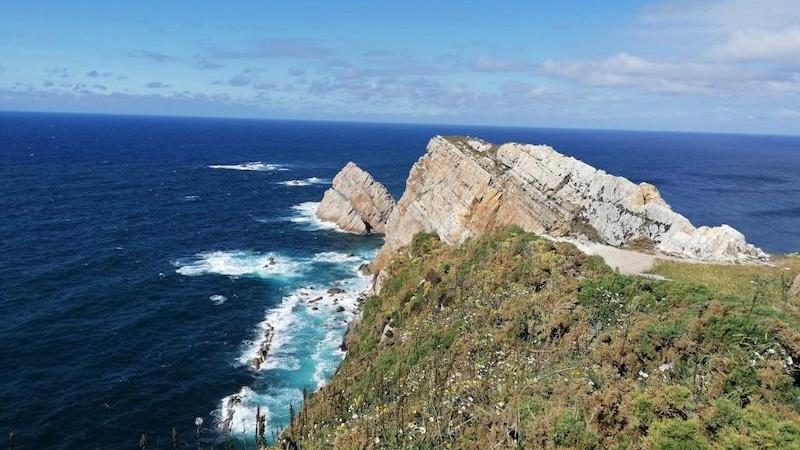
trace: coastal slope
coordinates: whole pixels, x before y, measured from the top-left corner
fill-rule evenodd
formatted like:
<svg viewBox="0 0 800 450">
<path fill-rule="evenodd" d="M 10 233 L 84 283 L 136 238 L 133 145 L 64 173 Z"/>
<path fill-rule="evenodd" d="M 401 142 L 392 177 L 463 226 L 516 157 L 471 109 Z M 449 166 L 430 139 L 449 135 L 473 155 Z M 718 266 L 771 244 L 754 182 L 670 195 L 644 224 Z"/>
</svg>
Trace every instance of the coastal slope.
<svg viewBox="0 0 800 450">
<path fill-rule="evenodd" d="M 434 234 L 418 233 L 384 270 L 386 278 L 380 294 L 366 300 L 362 319 L 348 337 L 348 354 L 329 384 L 309 396 L 278 442 L 284 448 L 321 449 L 424 449 L 616 448 L 621 449 L 800 448 L 800 332 L 800 318 L 785 294 L 800 265 L 794 257 L 783 268 L 760 265 L 717 265 L 665 262 L 661 272 L 676 281 L 661 281 L 617 274 L 598 257 L 586 256 L 570 244 L 544 239 L 514 227 L 496 230 L 447 246 Z"/>
</svg>

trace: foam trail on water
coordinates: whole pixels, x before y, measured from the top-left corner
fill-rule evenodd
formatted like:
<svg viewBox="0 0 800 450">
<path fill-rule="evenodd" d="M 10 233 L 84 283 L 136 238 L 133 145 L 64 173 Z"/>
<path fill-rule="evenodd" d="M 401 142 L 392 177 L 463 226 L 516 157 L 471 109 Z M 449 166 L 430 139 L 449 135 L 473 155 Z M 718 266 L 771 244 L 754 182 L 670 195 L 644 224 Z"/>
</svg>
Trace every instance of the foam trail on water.
<svg viewBox="0 0 800 450">
<path fill-rule="evenodd" d="M 363 259 L 356 255 L 352 253 L 348 254 L 349 253 L 335 252 L 332 251 L 328 252 L 321 252 L 314 255 L 313 261 L 321 263 L 351 263 L 357 261 L 363 261 Z"/>
<path fill-rule="evenodd" d="M 279 306 L 269 311 L 263 321 L 259 324 L 256 334 L 256 338 L 246 346 L 238 361 L 241 365 L 249 365 L 257 371 L 279 368 L 290 369 L 297 365 L 290 352 L 285 351 L 292 338 L 291 330 L 298 318 L 295 310 L 300 307 L 301 297 L 294 292 L 283 298 Z M 269 330 L 269 340 L 268 344 L 269 352 L 269 358 L 254 368 L 253 362 L 264 342 L 264 336 Z"/>
<path fill-rule="evenodd" d="M 284 171 L 289 169 L 285 165 L 279 164 L 264 163 L 259 161 L 254 162 L 247 162 L 238 164 L 224 165 L 210 165 L 207 167 L 214 169 L 236 170 L 245 171 Z"/>
<path fill-rule="evenodd" d="M 302 403 L 302 390 L 291 388 L 271 388 L 263 393 L 258 393 L 249 387 L 243 386 L 239 392 L 225 397 L 221 400 L 219 409 L 215 413 L 218 419 L 220 428 L 225 432 L 229 432 L 233 434 L 255 434 L 256 416 L 260 406 L 261 415 L 265 417 L 266 423 L 269 424 L 274 411 L 283 411 L 290 404 L 298 405 Z M 266 429 L 270 429 L 268 424 Z"/>
<path fill-rule="evenodd" d="M 315 177 L 312 177 L 304 179 L 296 179 L 284 181 L 277 183 L 287 186 L 294 187 L 298 187 L 316 185 L 322 185 L 331 184 L 331 180 Z"/>
<path fill-rule="evenodd" d="M 305 226 L 308 230 L 333 230 L 343 232 L 335 223 L 320 220 L 316 215 L 317 208 L 319 207 L 320 202 L 306 202 L 291 206 L 294 214 L 287 219 L 291 222 Z"/>
<path fill-rule="evenodd" d="M 176 272 L 185 276 L 196 276 L 208 274 L 216 274 L 234 277 L 245 276 L 256 276 L 264 278 L 297 277 L 301 271 L 301 266 L 298 262 L 274 253 L 265 254 L 247 251 L 233 250 L 235 251 L 214 251 L 197 254 L 193 260 L 174 260 L 173 265 L 177 267 Z"/>
</svg>

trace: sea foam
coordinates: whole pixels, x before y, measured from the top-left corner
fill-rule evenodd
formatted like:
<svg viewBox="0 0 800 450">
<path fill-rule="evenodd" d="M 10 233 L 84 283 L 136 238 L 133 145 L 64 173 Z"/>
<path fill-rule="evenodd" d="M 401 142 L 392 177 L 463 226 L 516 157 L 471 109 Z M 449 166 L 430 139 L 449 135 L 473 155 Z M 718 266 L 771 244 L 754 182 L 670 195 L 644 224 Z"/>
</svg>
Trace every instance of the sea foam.
<svg viewBox="0 0 800 450">
<path fill-rule="evenodd" d="M 286 186 L 295 187 L 299 187 L 315 185 L 322 185 L 331 184 L 331 180 L 322 178 L 314 177 L 303 179 L 296 179 L 279 182 L 278 183 Z"/>
<path fill-rule="evenodd" d="M 335 223 L 321 220 L 315 215 L 320 202 L 306 202 L 291 206 L 294 214 L 287 219 L 294 223 L 302 225 L 310 230 L 329 230 L 342 231 Z"/>
<path fill-rule="evenodd" d="M 214 169 L 238 170 L 243 171 L 284 171 L 289 169 L 285 165 L 279 164 L 265 163 L 257 161 L 255 162 L 247 162 L 238 164 L 226 165 L 210 165 L 207 167 Z"/>
<path fill-rule="evenodd" d="M 179 260 L 172 263 L 177 267 L 176 272 L 185 276 L 196 276 L 208 274 L 216 274 L 234 277 L 247 276 L 257 276 L 263 278 L 292 277 L 300 275 L 301 266 L 298 262 L 274 253 L 262 253 L 234 250 L 236 251 L 214 251 L 197 254 L 193 260 Z"/>
</svg>

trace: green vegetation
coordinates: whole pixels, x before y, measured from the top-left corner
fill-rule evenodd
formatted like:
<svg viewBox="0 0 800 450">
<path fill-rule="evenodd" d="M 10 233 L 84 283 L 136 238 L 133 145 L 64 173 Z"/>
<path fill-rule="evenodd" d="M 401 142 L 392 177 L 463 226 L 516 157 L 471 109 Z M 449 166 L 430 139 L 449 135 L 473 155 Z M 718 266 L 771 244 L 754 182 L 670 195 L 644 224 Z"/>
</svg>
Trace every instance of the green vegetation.
<svg viewBox="0 0 800 450">
<path fill-rule="evenodd" d="M 330 384 L 311 396 L 278 441 L 287 448 L 375 449 L 380 448 L 437 449 L 441 448 L 710 449 L 800 448 L 800 299 L 788 298 L 786 283 L 800 268 L 796 260 L 785 261 L 788 268 L 692 265 L 665 262 L 655 270 L 674 281 L 658 281 L 616 274 L 598 258 L 584 255 L 568 244 L 554 243 L 512 228 L 467 241 L 459 247 L 444 246 L 432 235 L 421 235 L 387 267 L 389 276 L 380 295 L 367 300 L 361 321 L 354 330 L 347 356 Z"/>
</svg>

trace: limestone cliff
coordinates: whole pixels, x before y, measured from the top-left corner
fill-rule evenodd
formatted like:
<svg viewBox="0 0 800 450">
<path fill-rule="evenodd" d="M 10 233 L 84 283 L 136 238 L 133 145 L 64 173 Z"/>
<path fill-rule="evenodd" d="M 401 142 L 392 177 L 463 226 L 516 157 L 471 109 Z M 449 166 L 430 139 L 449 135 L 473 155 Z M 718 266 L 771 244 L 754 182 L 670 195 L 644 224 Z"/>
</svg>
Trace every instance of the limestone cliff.
<svg viewBox="0 0 800 450">
<path fill-rule="evenodd" d="M 549 146 L 509 143 L 498 146 L 475 138 L 435 136 L 428 144 L 427 153 L 412 167 L 404 193 L 389 217 L 385 229 L 386 243 L 371 267 L 374 272 L 379 271 L 400 247 L 407 245 L 415 234 L 422 231 L 436 233 L 445 243 L 459 243 L 468 237 L 505 225 L 518 225 L 527 231 L 554 236 L 578 236 L 609 245 L 622 246 L 634 240 L 651 240 L 656 251 L 678 256 L 714 262 L 744 262 L 767 257 L 761 250 L 746 242 L 743 235 L 729 226 L 695 228 L 685 217 L 671 210 L 653 185 L 642 183 L 637 185 L 622 177 L 613 176 L 571 157 L 560 154 Z"/>
<path fill-rule="evenodd" d="M 335 223 L 343 230 L 357 234 L 384 233 L 386 221 L 396 202 L 383 185 L 375 180 L 370 174 L 360 168 L 350 161 L 333 179 L 332 187 L 326 191 L 316 213 L 319 219 Z"/>
</svg>

